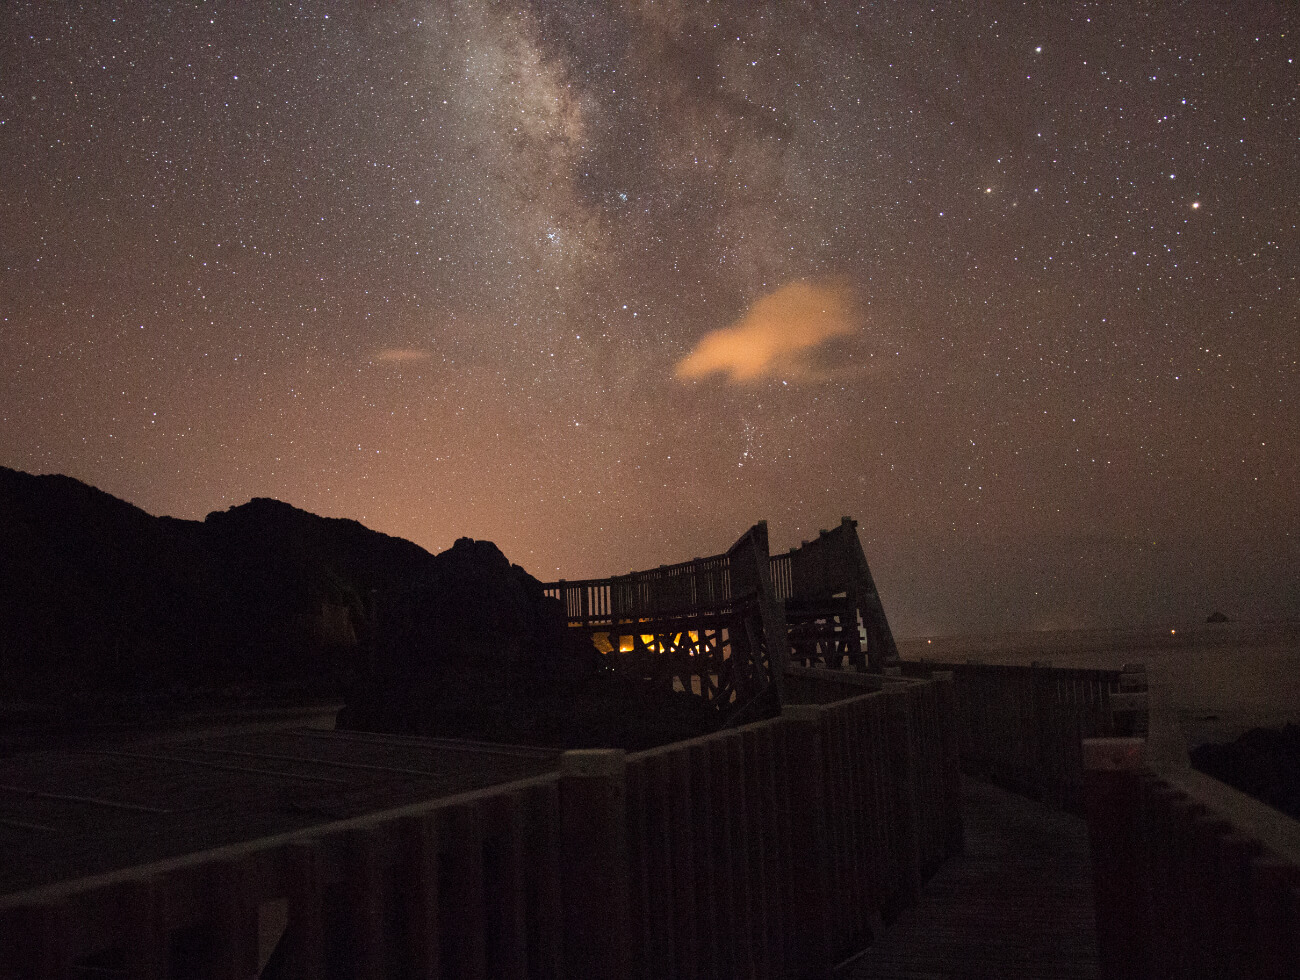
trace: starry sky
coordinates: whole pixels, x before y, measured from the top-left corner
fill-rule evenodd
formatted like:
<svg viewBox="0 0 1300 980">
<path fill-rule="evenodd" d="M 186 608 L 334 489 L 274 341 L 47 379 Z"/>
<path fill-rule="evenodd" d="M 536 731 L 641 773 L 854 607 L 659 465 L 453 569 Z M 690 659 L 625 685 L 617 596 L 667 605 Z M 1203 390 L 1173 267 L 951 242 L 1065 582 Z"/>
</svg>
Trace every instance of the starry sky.
<svg viewBox="0 0 1300 980">
<path fill-rule="evenodd" d="M 1193 622 L 1217 608 L 1236 618 L 1300 617 L 1300 234 L 1300 11 L 1293 2 L 877 2 L 395 0 L 364 3 L 3 3 L 0 27 L 0 465 L 72 475 L 156 513 L 193 518 L 265 495 L 444 550 L 459 535 L 488 538 L 542 580 L 611 574 L 722 551 L 753 521 L 768 519 L 774 551 L 854 516 L 896 633 L 907 635 Z"/>
</svg>

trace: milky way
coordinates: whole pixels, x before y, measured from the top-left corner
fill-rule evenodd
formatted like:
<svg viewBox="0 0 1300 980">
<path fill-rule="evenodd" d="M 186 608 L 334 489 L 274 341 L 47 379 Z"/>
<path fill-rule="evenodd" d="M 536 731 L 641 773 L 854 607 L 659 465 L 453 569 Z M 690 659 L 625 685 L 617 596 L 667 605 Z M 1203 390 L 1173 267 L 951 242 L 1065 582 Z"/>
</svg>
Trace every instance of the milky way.
<svg viewBox="0 0 1300 980">
<path fill-rule="evenodd" d="M 1300 15 L 1293 3 L 886 3 L 486 2 L 5 4 L 0 14 L 0 463 L 35 472 L 66 472 L 155 512 L 192 517 L 265 495 L 444 549 L 459 535 L 489 538 L 540 578 L 604 575 L 720 551 L 754 520 L 768 519 L 776 549 L 855 516 L 887 608 L 900 634 L 1189 621 L 1218 608 L 1238 617 L 1300 616 L 1300 297 L 1297 223 Z"/>
</svg>

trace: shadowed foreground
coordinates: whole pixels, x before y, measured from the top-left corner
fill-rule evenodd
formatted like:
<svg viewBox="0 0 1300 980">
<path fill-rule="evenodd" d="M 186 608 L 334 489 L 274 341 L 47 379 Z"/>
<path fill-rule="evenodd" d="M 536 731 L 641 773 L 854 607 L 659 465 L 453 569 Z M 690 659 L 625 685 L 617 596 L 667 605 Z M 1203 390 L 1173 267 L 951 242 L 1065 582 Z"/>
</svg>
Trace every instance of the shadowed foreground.
<svg viewBox="0 0 1300 980">
<path fill-rule="evenodd" d="M 880 942 L 839 972 L 843 980 L 886 978 L 939 980 L 943 978 L 1095 978 L 1098 974 L 1087 825 L 1083 820 L 984 783 L 964 778 L 962 793 L 966 854 L 950 859 L 925 886 L 920 904 L 906 911 L 885 933 Z"/>
</svg>

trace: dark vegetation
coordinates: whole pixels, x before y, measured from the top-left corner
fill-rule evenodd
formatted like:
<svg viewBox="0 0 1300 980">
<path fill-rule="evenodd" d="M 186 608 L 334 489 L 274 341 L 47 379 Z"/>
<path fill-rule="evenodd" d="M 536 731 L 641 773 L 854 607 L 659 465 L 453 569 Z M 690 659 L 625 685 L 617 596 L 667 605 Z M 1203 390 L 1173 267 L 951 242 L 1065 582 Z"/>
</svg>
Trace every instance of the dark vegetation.
<svg viewBox="0 0 1300 980">
<path fill-rule="evenodd" d="M 569 635 L 558 601 L 543 596 L 541 583 L 510 563 L 492 543 L 462 540 L 440 556 L 352 521 L 319 517 L 275 500 L 257 499 L 198 521 L 159 518 L 72 478 L 29 475 L 0 467 L 0 735 L 40 727 L 57 733 L 99 724 L 133 725 L 210 708 L 276 706 L 345 699 L 344 723 L 371 729 L 566 746 L 607 744 L 637 747 L 697 734 L 713 721 L 692 696 L 648 691 L 641 683 L 603 671 L 599 653 Z"/>
<path fill-rule="evenodd" d="M 1190 750 L 1190 761 L 1195 768 L 1256 798 L 1300 821 L 1300 725 L 1288 724 L 1280 728 L 1258 728 L 1250 730 L 1231 743 L 1202 745 Z"/>
</svg>

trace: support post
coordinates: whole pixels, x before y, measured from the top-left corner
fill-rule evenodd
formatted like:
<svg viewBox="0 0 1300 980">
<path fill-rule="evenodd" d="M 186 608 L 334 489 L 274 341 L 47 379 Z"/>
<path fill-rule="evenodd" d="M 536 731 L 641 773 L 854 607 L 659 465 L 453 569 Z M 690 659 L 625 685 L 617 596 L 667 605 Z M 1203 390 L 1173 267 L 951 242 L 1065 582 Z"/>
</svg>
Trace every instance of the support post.
<svg viewBox="0 0 1300 980">
<path fill-rule="evenodd" d="M 830 879 L 830 859 L 825 794 L 825 766 L 822 731 L 825 709 L 815 705 L 786 706 L 782 712 L 788 779 L 787 790 L 791 829 L 787 890 L 791 900 L 787 915 L 786 975 L 797 980 L 819 980 L 831 976 L 831 910 L 828 906 Z"/>
<path fill-rule="evenodd" d="M 911 716 L 911 698 L 910 685 L 906 683 L 891 683 L 883 688 L 886 698 L 886 719 L 896 812 L 904 906 L 915 905 L 921 897 L 922 879 L 920 848 L 917 779 L 917 754 Z"/>
<path fill-rule="evenodd" d="M 1101 980 L 1138 980 L 1152 975 L 1149 879 L 1145 860 L 1146 842 L 1142 808 L 1140 774 L 1144 759 L 1145 741 L 1131 738 L 1104 738 L 1083 740 L 1084 790 L 1094 876 L 1094 899 Z"/>
<path fill-rule="evenodd" d="M 936 671 L 931 675 L 937 689 L 944 769 L 944 794 L 946 829 L 946 854 L 951 857 L 962 854 L 964 850 L 964 830 L 961 805 L 960 749 L 958 731 L 955 674 L 951 671 Z"/>
<path fill-rule="evenodd" d="M 600 980 L 619 980 L 630 975 L 631 964 L 628 913 L 628 877 L 626 835 L 626 755 L 621 749 L 570 750 L 562 756 L 560 788 L 561 832 L 561 872 L 564 914 L 564 945 L 565 975 Z"/>
</svg>

